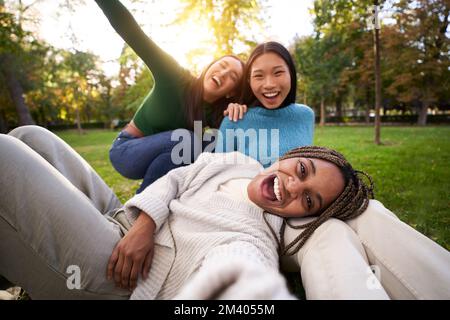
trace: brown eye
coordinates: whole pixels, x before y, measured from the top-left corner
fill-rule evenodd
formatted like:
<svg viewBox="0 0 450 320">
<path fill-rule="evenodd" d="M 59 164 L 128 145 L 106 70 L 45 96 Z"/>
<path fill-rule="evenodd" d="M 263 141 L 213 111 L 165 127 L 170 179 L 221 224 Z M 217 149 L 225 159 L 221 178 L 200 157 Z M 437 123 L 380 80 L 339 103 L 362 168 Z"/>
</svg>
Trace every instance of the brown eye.
<svg viewBox="0 0 450 320">
<path fill-rule="evenodd" d="M 302 162 L 300 160 L 299 162 L 299 178 L 303 178 L 304 177 L 306 173 L 306 169 Z"/>
<path fill-rule="evenodd" d="M 308 195 L 306 195 L 306 199 L 308 208 L 310 210 L 312 207 L 312 201 L 310 196 Z"/>
</svg>

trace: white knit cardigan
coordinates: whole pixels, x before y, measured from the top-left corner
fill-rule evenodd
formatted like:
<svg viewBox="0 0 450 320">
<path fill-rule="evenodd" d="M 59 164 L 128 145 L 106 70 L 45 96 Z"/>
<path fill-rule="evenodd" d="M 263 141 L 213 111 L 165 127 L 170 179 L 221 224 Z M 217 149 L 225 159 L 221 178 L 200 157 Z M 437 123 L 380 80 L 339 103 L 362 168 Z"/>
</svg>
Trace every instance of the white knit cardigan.
<svg viewBox="0 0 450 320">
<path fill-rule="evenodd" d="M 140 279 L 130 299 L 173 299 L 189 281 L 196 283 L 190 287 L 197 293 L 192 295 L 189 290 L 185 289 L 179 298 L 214 298 L 214 281 L 224 283 L 228 277 L 229 284 L 235 282 L 236 272 L 232 275 L 232 268 L 241 270 L 247 266 L 253 275 L 270 275 L 272 280 L 279 275 L 278 264 L 277 243 L 263 219 L 263 210 L 249 202 L 237 200 L 219 190 L 220 185 L 231 179 L 240 178 L 253 178 L 264 169 L 258 162 L 238 152 L 230 153 L 202 153 L 194 164 L 174 169 L 125 203 L 125 212 L 131 221 L 135 220 L 140 209 L 152 217 L 156 224 L 155 249 L 149 277 L 145 280 Z M 289 298 L 283 281 L 277 280 L 273 286 L 263 289 L 273 292 L 246 294 L 238 288 L 233 288 L 225 298 Z M 267 220 L 278 235 L 282 221 L 279 217 L 267 213 Z M 252 285 L 243 283 L 249 293 L 252 289 Z M 242 292 L 234 297 L 232 292 Z M 271 281 L 268 277 L 264 283 Z M 201 272 L 195 272 L 201 267 Z"/>
</svg>

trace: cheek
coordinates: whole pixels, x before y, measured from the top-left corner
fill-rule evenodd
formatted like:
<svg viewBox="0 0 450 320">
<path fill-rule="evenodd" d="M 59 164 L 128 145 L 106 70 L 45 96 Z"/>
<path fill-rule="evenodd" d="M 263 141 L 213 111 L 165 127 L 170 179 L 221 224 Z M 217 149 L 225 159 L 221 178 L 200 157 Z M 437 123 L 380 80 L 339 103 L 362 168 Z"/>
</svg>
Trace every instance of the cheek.
<svg viewBox="0 0 450 320">
<path fill-rule="evenodd" d="M 250 81 L 250 87 L 252 91 L 254 94 L 258 94 L 257 87 L 258 89 L 257 83 L 256 85 L 255 81 Z"/>
<path fill-rule="evenodd" d="M 286 92 L 289 92 L 291 88 L 290 77 L 285 77 L 287 78 L 283 79 L 283 86 Z"/>
<path fill-rule="evenodd" d="M 299 202 L 300 201 L 294 201 L 287 206 L 283 208 L 281 208 L 277 210 L 279 215 L 285 217 L 301 217 L 305 215 L 305 213 L 302 207 Z"/>
</svg>

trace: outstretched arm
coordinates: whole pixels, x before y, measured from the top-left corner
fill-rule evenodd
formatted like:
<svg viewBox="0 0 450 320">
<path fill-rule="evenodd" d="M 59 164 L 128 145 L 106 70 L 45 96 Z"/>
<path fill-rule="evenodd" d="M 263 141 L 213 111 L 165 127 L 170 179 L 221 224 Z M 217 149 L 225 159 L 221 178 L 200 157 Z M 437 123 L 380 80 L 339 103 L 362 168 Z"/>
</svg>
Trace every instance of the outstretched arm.
<svg viewBox="0 0 450 320">
<path fill-rule="evenodd" d="M 95 0 L 99 7 L 100 7 L 114 29 L 122 38 L 136 53 L 144 62 L 151 71 L 155 79 L 159 78 L 171 73 L 171 70 L 175 70 L 180 68 L 177 62 L 169 55 L 156 45 L 157 44 L 146 35 L 126 7 L 118 0 Z"/>
</svg>

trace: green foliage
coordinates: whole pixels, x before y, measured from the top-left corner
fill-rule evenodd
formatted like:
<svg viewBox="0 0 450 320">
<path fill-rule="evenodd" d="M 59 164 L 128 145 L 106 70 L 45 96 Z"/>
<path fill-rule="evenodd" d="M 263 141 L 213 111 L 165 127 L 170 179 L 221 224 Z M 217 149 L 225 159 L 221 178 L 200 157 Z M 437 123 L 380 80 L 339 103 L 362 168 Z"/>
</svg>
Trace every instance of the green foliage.
<svg viewBox="0 0 450 320">
<path fill-rule="evenodd" d="M 119 84 L 112 92 L 112 107 L 115 111 L 115 117 L 123 120 L 132 118 L 132 117 L 142 102 L 144 98 L 151 90 L 154 84 L 154 80 L 148 68 L 144 66 L 132 49 L 125 45 L 119 58 L 120 66 L 119 77 L 118 75 Z"/>
<path fill-rule="evenodd" d="M 184 8 L 173 23 L 181 25 L 187 21 L 193 20 L 200 21 L 205 21 L 208 29 L 212 30 L 216 45 L 215 52 L 215 56 L 220 56 L 232 53 L 236 44 L 253 45 L 255 40 L 251 38 L 251 31 L 260 26 L 262 22 L 260 15 L 264 2 L 263 0 L 221 0 L 217 1 L 213 0 L 181 0 L 184 4 Z M 250 32 L 245 33 L 241 32 L 244 28 Z"/>
<path fill-rule="evenodd" d="M 374 102 L 374 79 L 373 26 L 371 25 L 373 1 L 316 0 L 313 7 L 315 35 L 296 40 L 293 49 L 299 73 L 300 84 L 299 96 L 307 97 L 306 102 L 317 109 L 322 98 L 329 105 L 335 103 L 337 116 L 342 101 L 346 102 L 348 108 L 363 109 L 369 112 Z M 450 40 L 447 33 L 449 16 L 449 2 L 445 0 L 431 0 L 411 1 L 381 1 L 385 10 L 396 23 L 382 24 L 381 33 L 382 103 L 385 110 L 396 109 L 401 111 L 424 110 L 426 116 L 426 108 L 448 108 L 450 101 L 450 56 Z"/>
</svg>

